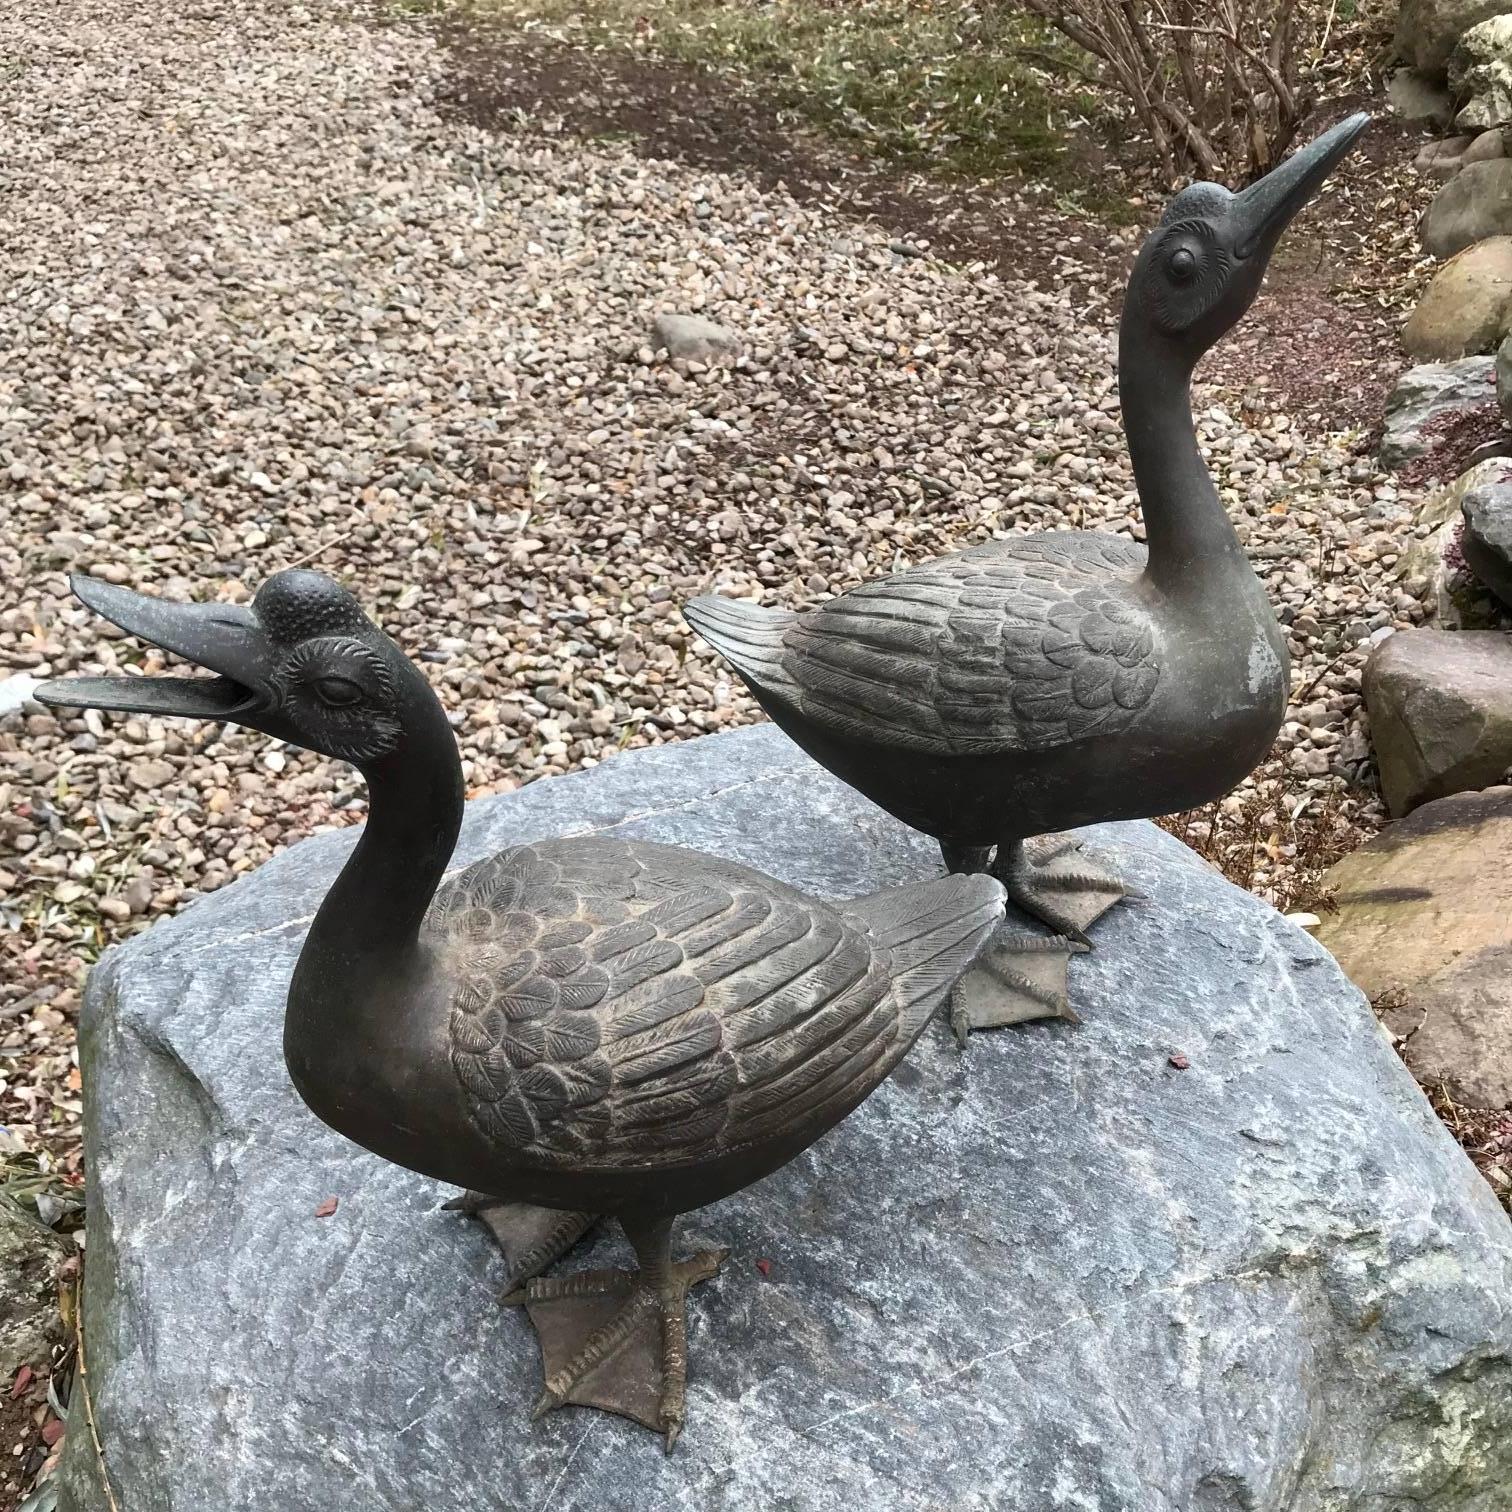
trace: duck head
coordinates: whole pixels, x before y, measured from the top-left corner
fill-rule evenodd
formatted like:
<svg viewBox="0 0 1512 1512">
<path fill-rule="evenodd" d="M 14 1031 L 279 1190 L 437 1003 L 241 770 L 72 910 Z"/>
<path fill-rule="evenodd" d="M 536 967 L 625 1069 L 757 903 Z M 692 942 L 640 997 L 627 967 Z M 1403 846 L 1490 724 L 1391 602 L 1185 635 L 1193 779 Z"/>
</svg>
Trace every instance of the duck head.
<svg viewBox="0 0 1512 1512">
<path fill-rule="evenodd" d="M 1369 115 L 1357 112 L 1336 125 L 1238 194 L 1210 181 L 1195 183 L 1176 195 L 1140 251 L 1129 282 L 1123 318 L 1123 338 L 1156 345 L 1194 363 L 1241 319 L 1256 297 L 1269 260 L 1286 226 L 1314 193 L 1368 125 Z"/>
<path fill-rule="evenodd" d="M 132 635 L 197 664 L 214 675 L 207 677 L 64 678 L 40 684 L 33 696 L 51 707 L 81 707 L 234 722 L 362 767 L 397 752 L 419 713 L 438 706 L 419 672 L 336 581 L 312 570 L 288 569 L 266 580 L 249 607 L 223 604 L 183 604 L 152 598 L 78 574 L 70 580 L 74 594 L 89 608 Z"/>
</svg>

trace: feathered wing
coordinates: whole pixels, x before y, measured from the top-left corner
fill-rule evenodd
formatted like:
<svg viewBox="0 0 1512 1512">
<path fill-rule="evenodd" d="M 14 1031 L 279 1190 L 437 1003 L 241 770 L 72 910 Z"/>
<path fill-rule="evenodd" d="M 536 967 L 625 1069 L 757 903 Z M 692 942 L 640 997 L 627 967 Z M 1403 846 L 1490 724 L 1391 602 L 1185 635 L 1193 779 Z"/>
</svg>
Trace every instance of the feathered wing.
<svg viewBox="0 0 1512 1512">
<path fill-rule="evenodd" d="M 880 1081 L 929 1016 L 923 1005 L 955 960 L 963 971 L 1003 910 L 991 879 L 953 878 L 902 891 L 875 916 L 814 901 L 752 871 L 660 846 L 595 839 L 557 841 L 507 851 L 462 873 L 442 890 L 426 927 L 459 982 L 450 1023 L 451 1058 L 475 1124 L 485 1135 L 531 1157 L 613 1167 L 677 1162 L 738 1147 L 844 1111 Z M 894 974 L 920 990 L 895 990 Z"/>
<path fill-rule="evenodd" d="M 712 598 L 696 599 L 685 611 L 690 622 L 755 687 L 828 730 L 867 741 L 938 754 L 1047 749 L 1125 728 L 1148 702 L 1161 673 L 1156 625 L 1134 588 L 1144 564 L 1144 548 L 1118 537 L 1076 531 L 994 542 L 866 584 L 807 613 L 793 614 Z"/>
</svg>

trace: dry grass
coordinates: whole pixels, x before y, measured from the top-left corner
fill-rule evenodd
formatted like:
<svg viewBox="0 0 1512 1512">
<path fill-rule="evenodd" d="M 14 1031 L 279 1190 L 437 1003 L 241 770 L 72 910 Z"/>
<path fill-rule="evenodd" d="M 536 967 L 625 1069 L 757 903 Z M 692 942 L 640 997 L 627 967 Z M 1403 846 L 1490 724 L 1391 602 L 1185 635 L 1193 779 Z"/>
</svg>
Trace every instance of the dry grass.
<svg viewBox="0 0 1512 1512">
<path fill-rule="evenodd" d="M 1491 1186 L 1503 1205 L 1512 1215 L 1512 1110 L 1487 1110 L 1468 1108 L 1456 1102 L 1443 1086 L 1428 1086 L 1424 1089 L 1438 1115 L 1454 1135 Z"/>
<path fill-rule="evenodd" d="M 1345 854 L 1359 846 L 1375 828 L 1361 826 L 1360 801 L 1338 792 L 1296 793 L 1274 782 L 1255 786 L 1198 809 L 1156 819 L 1156 823 L 1182 841 L 1240 887 L 1272 903 L 1282 913 L 1330 911 L 1334 905 L 1320 881 L 1324 872 Z"/>
</svg>

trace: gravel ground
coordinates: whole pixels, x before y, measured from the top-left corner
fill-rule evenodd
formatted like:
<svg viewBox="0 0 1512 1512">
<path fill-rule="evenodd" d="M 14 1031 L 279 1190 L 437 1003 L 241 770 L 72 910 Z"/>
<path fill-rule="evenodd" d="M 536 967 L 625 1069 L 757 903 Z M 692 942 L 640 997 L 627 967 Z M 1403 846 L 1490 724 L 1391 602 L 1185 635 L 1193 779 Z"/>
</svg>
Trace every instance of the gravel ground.
<svg viewBox="0 0 1512 1512">
<path fill-rule="evenodd" d="M 954 267 L 892 247 L 896 235 L 711 170 L 638 159 L 626 145 L 487 131 L 442 110 L 447 55 L 423 32 L 265 0 L 11 0 L 0 15 L 0 518 L 0 676 L 161 665 L 70 602 L 65 573 L 79 569 L 171 597 L 244 601 L 271 571 L 307 562 L 339 575 L 427 670 L 457 726 L 471 794 L 494 792 L 642 746 L 750 722 L 758 711 L 681 623 L 678 602 L 709 587 L 794 605 L 992 534 L 1065 524 L 1137 529 L 1112 367 L 1116 299 Z M 360 819 L 364 792 L 349 769 L 245 731 L 95 715 L 59 721 L 30 704 L 0 723 L 0 1125 L 74 1166 L 79 1102 L 70 1041 L 84 967 L 107 945 L 235 878 L 310 831 Z M 1256 889 L 1292 901 L 1317 859 L 1313 815 L 1351 835 L 1379 821 L 1357 714 L 1367 640 L 1420 612 L 1390 584 L 1405 504 L 1345 435 L 1322 435 L 1207 386 L 1198 396 L 1202 438 L 1230 508 L 1290 629 L 1298 695 L 1275 758 L 1221 812 L 1214 849 L 1246 847 Z M 701 311 L 741 334 L 747 355 L 712 369 L 658 358 L 647 346 L 651 318 L 666 310 Z"/>
</svg>

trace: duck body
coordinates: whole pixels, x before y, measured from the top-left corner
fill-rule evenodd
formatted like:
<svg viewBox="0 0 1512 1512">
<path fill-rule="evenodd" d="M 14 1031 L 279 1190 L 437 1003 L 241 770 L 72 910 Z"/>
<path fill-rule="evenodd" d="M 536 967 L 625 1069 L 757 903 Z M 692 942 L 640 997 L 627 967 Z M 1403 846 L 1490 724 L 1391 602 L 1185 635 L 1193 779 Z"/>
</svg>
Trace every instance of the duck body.
<svg viewBox="0 0 1512 1512">
<path fill-rule="evenodd" d="M 333 952 L 318 922 L 292 982 L 284 1053 L 300 1095 L 324 1121 L 388 1159 L 476 1192 L 563 1210 L 670 1215 L 717 1200 L 774 1171 L 844 1118 L 887 1076 L 946 996 L 952 958 L 965 959 L 1001 914 L 1000 890 L 924 884 L 837 906 L 818 901 L 751 869 L 661 844 L 584 837 L 543 841 L 501 852 L 447 879 L 438 890 L 408 961 L 371 984 L 342 980 L 339 999 L 355 1019 L 336 1058 L 330 1038 Z"/>
<path fill-rule="evenodd" d="M 1121 414 L 1148 544 L 1095 532 L 1052 532 L 989 542 L 862 585 L 810 610 L 795 613 L 706 595 L 685 606 L 686 619 L 735 669 L 767 712 L 805 750 L 884 809 L 938 840 L 950 871 L 990 870 L 1004 881 L 1010 899 L 1077 949 L 1088 948 L 1088 926 L 1128 893 L 1120 880 L 1085 860 L 1063 861 L 1077 846 L 1063 841 L 1034 860 L 1025 848 L 1028 838 L 1097 821 L 1160 815 L 1192 807 L 1223 795 L 1261 761 L 1284 719 L 1289 673 L 1285 641 L 1201 455 L 1190 399 L 1194 366 L 1249 310 L 1281 232 L 1368 124 L 1361 113 L 1339 123 L 1238 195 L 1212 183 L 1192 184 L 1173 199 L 1134 261 L 1120 319 L 1118 369 Z M 1067 1009 L 1065 991 L 1039 947 L 1030 971 L 1021 939 L 982 961 L 997 985 L 964 1014 L 968 1027 L 990 1027 Z"/>
<path fill-rule="evenodd" d="M 791 613 L 711 596 L 691 602 L 685 612 L 691 624 L 733 665 L 775 722 L 817 760 L 907 824 L 954 846 L 983 847 L 1087 823 L 1181 810 L 1222 795 L 1262 758 L 1283 718 L 1288 675 L 1287 648 L 1257 579 L 1242 559 L 1230 562 L 1225 592 L 1198 597 L 1169 593 L 1148 574 L 1145 547 L 1124 537 L 1092 532 L 1052 532 L 991 542 L 866 584 L 807 612 Z"/>
<path fill-rule="evenodd" d="M 311 922 L 289 987 L 283 1053 L 296 1090 L 314 1114 L 344 1136 L 400 1166 L 469 1189 L 454 1205 L 481 1218 L 500 1242 L 510 1269 L 506 1300 L 526 1305 L 540 1338 L 547 1377 L 537 1413 L 572 1402 L 626 1414 L 676 1440 L 685 1416 L 688 1288 L 717 1274 L 724 1252 L 672 1258 L 674 1219 L 766 1176 L 832 1129 L 881 1083 L 913 1043 L 1004 916 L 1005 888 L 987 876 L 936 878 L 839 905 L 815 900 L 753 869 L 678 848 L 593 834 L 523 844 L 446 876 L 463 816 L 462 768 L 448 717 L 420 672 L 329 577 L 291 569 L 268 579 L 250 606 L 171 604 L 77 577 L 76 595 L 121 628 L 198 662 L 213 678 L 75 678 L 42 685 L 37 696 L 50 704 L 236 721 L 357 765 L 368 782 L 369 818 Z M 616 1216 L 637 1255 L 638 1269 L 541 1276 L 603 1213 Z"/>
</svg>

